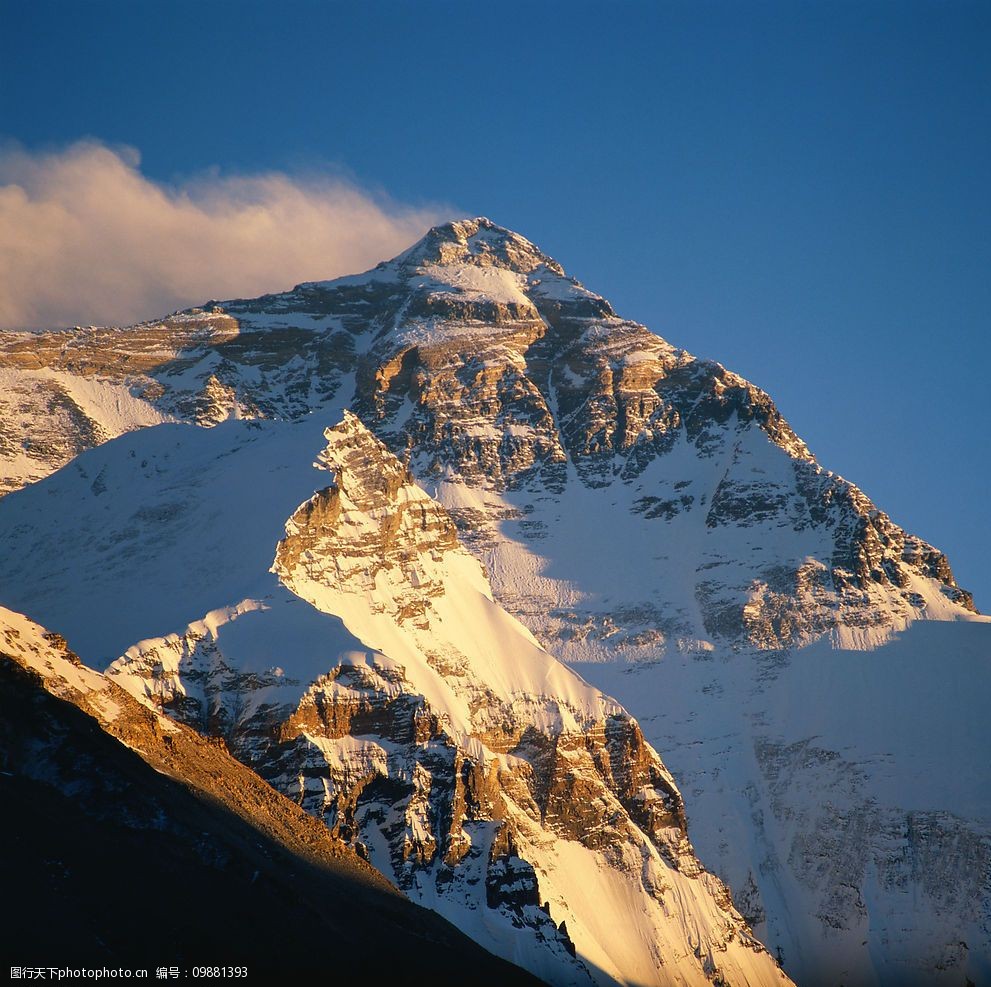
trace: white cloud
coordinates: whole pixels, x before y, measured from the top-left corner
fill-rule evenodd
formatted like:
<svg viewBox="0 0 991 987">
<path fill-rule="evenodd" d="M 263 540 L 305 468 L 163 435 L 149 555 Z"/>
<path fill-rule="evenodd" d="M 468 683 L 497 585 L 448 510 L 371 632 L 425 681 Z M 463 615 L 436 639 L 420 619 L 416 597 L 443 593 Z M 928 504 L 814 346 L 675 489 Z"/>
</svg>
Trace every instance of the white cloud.
<svg viewBox="0 0 991 987">
<path fill-rule="evenodd" d="M 414 209 L 382 201 L 343 179 L 295 178 L 278 172 L 229 178 L 210 173 L 172 187 L 142 176 L 138 152 L 86 141 L 57 152 L 35 153 L 16 147 L 0 147 L 0 326 L 36 327 L 84 324 L 127 324 L 215 298 L 247 297 L 288 288 L 299 282 L 359 272 L 401 251 L 447 214 L 435 209 Z"/>
</svg>

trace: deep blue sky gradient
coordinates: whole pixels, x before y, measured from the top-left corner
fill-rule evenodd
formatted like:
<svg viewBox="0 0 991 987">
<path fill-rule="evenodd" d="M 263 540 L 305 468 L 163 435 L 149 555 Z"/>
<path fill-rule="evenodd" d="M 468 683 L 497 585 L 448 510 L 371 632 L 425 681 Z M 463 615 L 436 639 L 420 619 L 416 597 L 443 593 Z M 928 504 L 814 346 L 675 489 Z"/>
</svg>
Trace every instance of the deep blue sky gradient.
<svg viewBox="0 0 991 987">
<path fill-rule="evenodd" d="M 169 182 L 215 166 L 225 173 L 334 171 L 406 204 L 449 203 L 461 214 L 484 214 L 532 239 L 619 310 L 696 354 L 716 359 L 768 390 L 823 464 L 857 482 L 893 519 L 947 551 L 960 581 L 991 611 L 988 368 L 991 351 L 991 4 L 955 2 L 623 3 L 254 2 L 66 2 L 0 0 L 0 134 L 36 150 L 88 136 L 139 148 L 147 176 Z"/>
</svg>

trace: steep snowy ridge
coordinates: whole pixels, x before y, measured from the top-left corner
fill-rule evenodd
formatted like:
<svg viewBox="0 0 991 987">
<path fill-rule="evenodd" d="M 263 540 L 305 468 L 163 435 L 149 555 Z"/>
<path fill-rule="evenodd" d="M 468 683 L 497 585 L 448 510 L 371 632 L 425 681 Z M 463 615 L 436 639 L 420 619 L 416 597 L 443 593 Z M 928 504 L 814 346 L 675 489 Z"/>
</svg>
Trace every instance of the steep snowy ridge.
<svg viewBox="0 0 991 987">
<path fill-rule="evenodd" d="M 706 983 L 717 976 L 732 984 L 784 983 L 785 977 L 743 924 L 723 885 L 702 870 L 687 839 L 681 799 L 671 777 L 625 712 L 544 652 L 525 629 L 493 603 L 479 563 L 459 546 L 451 520 L 353 415 L 328 432 L 318 463 L 333 472 L 334 482 L 303 503 L 287 522 L 273 565 L 282 583 L 315 607 L 305 615 L 282 594 L 213 613 L 181 634 L 143 641 L 110 667 L 110 675 L 137 695 L 200 727 L 221 734 L 241 759 L 355 846 L 414 899 L 440 911 L 479 942 L 553 983 Z M 260 669 L 254 659 L 264 653 L 287 656 L 280 666 Z M 325 664 L 296 661 L 322 645 Z M 600 903 L 611 900 L 623 909 L 604 913 Z"/>
<path fill-rule="evenodd" d="M 585 790 L 556 786 L 572 739 L 592 762 L 580 772 L 625 821 L 607 824 L 671 868 L 672 807 L 659 837 L 618 778 L 641 761 L 659 792 L 676 791 L 644 743 L 661 750 L 680 783 L 699 856 L 727 882 L 756 932 L 802 984 L 955 984 L 987 978 L 991 962 L 991 818 L 986 771 L 991 630 L 939 551 L 901 528 L 850 482 L 820 466 L 761 389 L 625 320 L 527 240 L 482 218 L 439 226 L 403 254 L 365 273 L 256 299 L 222 302 L 130 328 L 0 335 L 2 483 L 12 490 L 72 460 L 66 470 L 0 500 L 0 532 L 8 549 L 3 601 L 65 632 L 100 667 L 119 655 L 141 692 L 202 729 L 238 739 L 246 758 L 442 911 L 488 886 L 514 887 L 513 855 L 473 830 L 509 804 L 528 848 L 590 798 Z M 568 940 L 600 971 L 639 969 L 644 953 L 611 956 L 603 944 L 620 942 L 581 885 L 567 885 L 565 855 L 599 852 L 562 836 L 536 885 L 551 903 L 552 921 L 495 890 L 495 940 L 525 914 L 520 936 L 569 969 Z M 618 745 L 601 723 L 635 723 L 548 659 L 544 651 L 569 662 L 637 717 L 638 728 Z M 595 894 L 617 903 L 632 886 L 623 865 L 605 875 Z M 424 875 L 467 846 L 449 885 Z M 903 720 L 931 725 L 935 742 L 922 746 L 900 727 Z M 85 452 L 115 435 L 161 421 L 162 425 Z M 425 764 L 411 746 L 421 742 L 438 754 Z M 860 730 L 848 711 L 857 710 L 878 729 Z M 358 420 L 400 459 L 387 458 Z M 454 775 L 470 759 L 469 787 Z M 323 427 L 353 413 L 324 439 Z"/>
</svg>

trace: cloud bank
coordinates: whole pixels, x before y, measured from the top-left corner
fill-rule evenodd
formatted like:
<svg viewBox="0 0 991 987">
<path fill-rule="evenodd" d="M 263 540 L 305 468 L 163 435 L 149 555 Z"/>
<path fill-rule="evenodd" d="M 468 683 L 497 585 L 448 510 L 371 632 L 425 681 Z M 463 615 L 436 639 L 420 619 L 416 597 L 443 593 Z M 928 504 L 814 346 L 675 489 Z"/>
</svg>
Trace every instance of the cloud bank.
<svg viewBox="0 0 991 987">
<path fill-rule="evenodd" d="M 170 187 L 142 176 L 138 152 L 87 141 L 57 152 L 33 153 L 18 147 L 0 147 L 0 327 L 51 327 L 81 324 L 127 324 L 216 298 L 247 297 L 291 287 L 297 283 L 362 271 L 408 247 L 430 226 L 449 217 L 437 209 L 415 209 L 384 202 L 342 179 L 296 178 L 279 173 L 234 177 L 207 174 Z"/>
</svg>

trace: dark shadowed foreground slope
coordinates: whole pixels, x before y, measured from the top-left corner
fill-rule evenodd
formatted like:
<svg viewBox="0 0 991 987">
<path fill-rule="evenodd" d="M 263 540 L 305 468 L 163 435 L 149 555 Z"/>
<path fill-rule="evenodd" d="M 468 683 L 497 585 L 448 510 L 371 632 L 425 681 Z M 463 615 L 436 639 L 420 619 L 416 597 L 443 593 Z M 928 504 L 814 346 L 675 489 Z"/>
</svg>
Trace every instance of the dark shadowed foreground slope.
<svg viewBox="0 0 991 987">
<path fill-rule="evenodd" d="M 0 876 L 7 904 L 1 939 L 4 965 L 144 967 L 218 965 L 248 966 L 249 977 L 265 971 L 288 975 L 310 972 L 331 975 L 336 983 L 385 983 L 412 976 L 432 984 L 536 984 L 538 980 L 481 949 L 440 917 L 410 903 L 359 857 L 329 836 L 325 827 L 274 791 L 220 747 L 142 707 L 119 688 L 79 664 L 58 638 L 8 610 L 0 613 L 0 839 Z"/>
</svg>

